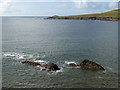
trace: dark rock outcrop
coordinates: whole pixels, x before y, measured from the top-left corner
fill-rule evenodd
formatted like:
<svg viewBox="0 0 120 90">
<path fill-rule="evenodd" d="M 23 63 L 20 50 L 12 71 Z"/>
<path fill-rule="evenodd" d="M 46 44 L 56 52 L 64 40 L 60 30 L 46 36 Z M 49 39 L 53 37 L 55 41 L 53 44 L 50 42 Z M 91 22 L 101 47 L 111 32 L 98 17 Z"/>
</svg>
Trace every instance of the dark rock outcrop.
<svg viewBox="0 0 120 90">
<path fill-rule="evenodd" d="M 80 62 L 75 65 L 71 64 L 68 65 L 73 66 L 80 66 L 82 68 L 90 69 L 101 70 L 105 70 L 103 67 L 96 63 L 88 60 L 86 59 Z"/>
<path fill-rule="evenodd" d="M 47 64 L 41 65 L 41 67 L 45 67 L 47 70 L 51 71 L 60 70 L 60 68 L 57 68 L 59 67 L 55 64 L 53 63 L 49 63 Z"/>
<path fill-rule="evenodd" d="M 71 66 L 77 66 L 77 64 L 73 63 L 68 64 Z"/>
<path fill-rule="evenodd" d="M 44 64 L 42 65 L 38 63 L 29 61 L 24 61 L 20 63 L 25 64 L 27 64 L 35 66 L 39 65 L 40 66 L 45 68 L 43 70 L 51 71 L 60 70 L 60 68 L 58 68 L 58 66 L 56 64 L 52 63 Z"/>
<path fill-rule="evenodd" d="M 27 64 L 35 66 L 40 65 L 41 65 L 41 64 L 34 62 L 28 61 L 24 61 L 20 63 L 25 64 Z"/>
</svg>

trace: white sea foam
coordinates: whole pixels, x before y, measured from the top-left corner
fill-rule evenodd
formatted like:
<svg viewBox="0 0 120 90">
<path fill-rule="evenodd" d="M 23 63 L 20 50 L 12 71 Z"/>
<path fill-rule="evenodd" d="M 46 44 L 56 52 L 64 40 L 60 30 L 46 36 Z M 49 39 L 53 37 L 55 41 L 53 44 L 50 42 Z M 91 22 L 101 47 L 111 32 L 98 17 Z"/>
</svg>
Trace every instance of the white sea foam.
<svg viewBox="0 0 120 90">
<path fill-rule="evenodd" d="M 3 55 L 6 57 L 15 57 L 15 54 L 11 53 L 4 53 Z"/>
<path fill-rule="evenodd" d="M 63 68 L 61 67 L 60 66 L 60 70 L 56 70 L 56 73 L 63 72 Z"/>
<path fill-rule="evenodd" d="M 47 61 L 41 60 L 36 60 L 33 62 L 39 62 L 42 63 Z"/>
<path fill-rule="evenodd" d="M 63 72 L 63 68 L 61 66 L 60 69 L 61 70 L 51 71 L 46 74 L 51 75 L 56 75 L 62 72 Z"/>
<path fill-rule="evenodd" d="M 72 63 L 76 64 L 76 62 L 72 61 L 71 62 L 65 61 L 65 64 L 68 64 Z"/>
<path fill-rule="evenodd" d="M 17 59 L 24 59 L 24 56 L 18 56 Z"/>
<path fill-rule="evenodd" d="M 16 59 L 24 59 L 26 55 L 25 55 L 22 53 L 9 52 L 5 52 L 4 54 L 3 52 L 3 56 L 8 57 L 14 57 Z"/>
<path fill-rule="evenodd" d="M 111 67 L 107 67 L 108 70 L 112 71 L 113 69 Z"/>
<path fill-rule="evenodd" d="M 40 65 L 37 65 L 37 67 L 40 67 Z"/>
<path fill-rule="evenodd" d="M 21 54 L 17 54 L 16 57 L 18 59 L 25 59 L 25 56 L 27 55 Z"/>
<path fill-rule="evenodd" d="M 104 72 L 103 70 L 103 73 L 107 73 L 106 69 Z"/>
</svg>

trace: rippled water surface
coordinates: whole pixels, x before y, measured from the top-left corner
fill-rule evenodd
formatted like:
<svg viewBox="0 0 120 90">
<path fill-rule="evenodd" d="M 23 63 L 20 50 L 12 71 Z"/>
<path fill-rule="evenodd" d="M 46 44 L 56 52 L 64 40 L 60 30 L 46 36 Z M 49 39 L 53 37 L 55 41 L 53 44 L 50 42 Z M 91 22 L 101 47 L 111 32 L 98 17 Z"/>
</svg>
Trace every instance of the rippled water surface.
<svg viewBox="0 0 120 90">
<path fill-rule="evenodd" d="M 39 18 L 13 18 L 3 17 L 2 44 L 3 54 L 2 52 L 3 60 L 2 59 L 3 64 L 3 87 L 18 88 L 57 88 L 61 87 L 66 88 L 93 88 L 112 87 L 110 88 L 118 87 L 118 22 L 106 21 L 92 21 L 70 20 L 46 20 Z M 103 66 L 107 70 L 103 71 L 88 70 L 77 67 L 71 67 L 66 64 L 72 62 L 76 63 L 83 60 L 88 59 L 97 63 Z M 33 66 L 25 65 L 21 64 L 21 62 L 26 60 L 40 63 L 44 63 L 51 62 L 56 63 L 61 69 L 55 72 L 55 71 L 51 72 L 47 71 L 41 71 L 41 67 L 37 66 Z"/>
</svg>

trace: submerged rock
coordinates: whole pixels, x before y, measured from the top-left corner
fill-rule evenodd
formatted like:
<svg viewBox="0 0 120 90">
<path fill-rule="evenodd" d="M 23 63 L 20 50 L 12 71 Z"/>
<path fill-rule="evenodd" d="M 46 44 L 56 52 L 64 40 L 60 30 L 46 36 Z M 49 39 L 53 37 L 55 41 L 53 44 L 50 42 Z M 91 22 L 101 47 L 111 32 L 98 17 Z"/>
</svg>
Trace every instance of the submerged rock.
<svg viewBox="0 0 120 90">
<path fill-rule="evenodd" d="M 94 62 L 90 61 L 86 59 L 80 62 L 75 65 L 73 64 L 68 64 L 71 66 L 79 66 L 83 68 L 90 69 L 101 70 L 105 70 L 102 66 Z"/>
</svg>

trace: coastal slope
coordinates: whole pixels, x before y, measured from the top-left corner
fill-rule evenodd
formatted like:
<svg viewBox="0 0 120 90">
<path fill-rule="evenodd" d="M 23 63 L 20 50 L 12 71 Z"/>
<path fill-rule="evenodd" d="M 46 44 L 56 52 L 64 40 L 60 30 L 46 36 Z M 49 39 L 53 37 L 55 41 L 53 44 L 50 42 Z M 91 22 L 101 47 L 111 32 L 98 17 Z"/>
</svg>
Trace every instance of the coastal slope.
<svg viewBox="0 0 120 90">
<path fill-rule="evenodd" d="M 117 10 L 114 10 L 102 13 L 94 14 L 78 15 L 64 16 L 55 16 L 57 15 L 50 17 L 46 18 L 49 19 L 69 19 L 82 20 L 99 20 L 112 21 L 119 21 L 120 19 L 120 9 L 115 9 Z"/>
</svg>

